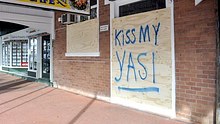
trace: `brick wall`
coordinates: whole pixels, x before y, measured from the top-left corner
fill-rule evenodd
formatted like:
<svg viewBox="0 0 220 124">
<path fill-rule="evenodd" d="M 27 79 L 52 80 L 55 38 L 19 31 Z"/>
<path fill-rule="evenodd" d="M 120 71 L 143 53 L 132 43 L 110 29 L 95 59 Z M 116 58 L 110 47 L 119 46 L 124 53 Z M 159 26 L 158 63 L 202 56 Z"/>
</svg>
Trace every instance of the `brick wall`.
<svg viewBox="0 0 220 124">
<path fill-rule="evenodd" d="M 175 35 L 176 67 L 176 93 L 177 99 L 176 103 L 177 109 L 177 114 L 178 118 L 183 118 L 195 122 L 207 124 L 213 124 L 214 122 L 215 101 L 216 85 L 215 86 L 216 78 L 216 36 L 215 7 L 215 0 L 204 0 L 197 6 L 194 5 L 195 0 L 174 0 Z"/>
<path fill-rule="evenodd" d="M 216 39 L 215 4 L 216 6 L 215 0 L 205 0 L 197 6 L 194 5 L 194 0 L 174 0 L 175 38 L 176 71 L 176 102 L 177 116 L 178 118 L 197 123 L 212 124 L 214 121 L 215 99 L 216 87 L 215 83 L 216 79 Z M 100 32 L 100 57 L 66 57 L 64 56 L 66 49 L 66 27 L 57 22 L 55 24 L 56 32 L 56 39 L 54 45 L 54 79 L 59 85 L 68 87 L 95 94 L 106 96 L 110 96 L 110 32 Z M 100 12 L 99 10 L 100 25 L 109 24 L 109 6 L 104 6 L 104 0 L 100 0 Z M 56 22 L 62 13 L 60 12 L 56 12 Z"/>
<path fill-rule="evenodd" d="M 70 88 L 75 89 L 86 92 L 86 93 L 95 94 L 103 96 L 110 96 L 110 33 L 108 32 L 101 32 L 99 38 L 100 36 L 99 47 L 100 53 L 100 57 L 65 57 L 66 47 L 66 26 L 61 24 L 57 21 L 61 14 L 64 14 L 61 12 L 56 11 L 55 16 L 55 27 L 56 35 L 54 43 L 54 80 L 58 85 L 63 86 Z M 99 6 L 101 11 L 99 16 L 100 20 L 100 25 L 109 24 L 109 6 L 104 6 L 104 4 L 103 0 L 101 0 Z"/>
</svg>

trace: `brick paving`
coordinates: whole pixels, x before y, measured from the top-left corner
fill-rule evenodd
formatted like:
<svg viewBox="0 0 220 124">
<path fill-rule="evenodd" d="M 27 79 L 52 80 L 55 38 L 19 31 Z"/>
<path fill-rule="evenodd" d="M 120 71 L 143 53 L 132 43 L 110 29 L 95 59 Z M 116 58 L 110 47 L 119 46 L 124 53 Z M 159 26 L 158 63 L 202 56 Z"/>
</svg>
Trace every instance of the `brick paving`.
<svg viewBox="0 0 220 124">
<path fill-rule="evenodd" d="M 50 87 L 44 84 L 28 81 L 21 79 L 17 77 L 6 74 L 0 73 L 0 124 L 186 124 L 186 123 L 155 115 L 144 112 L 139 111 L 121 106 L 112 104 L 97 100 L 85 97 L 61 90 Z"/>
</svg>

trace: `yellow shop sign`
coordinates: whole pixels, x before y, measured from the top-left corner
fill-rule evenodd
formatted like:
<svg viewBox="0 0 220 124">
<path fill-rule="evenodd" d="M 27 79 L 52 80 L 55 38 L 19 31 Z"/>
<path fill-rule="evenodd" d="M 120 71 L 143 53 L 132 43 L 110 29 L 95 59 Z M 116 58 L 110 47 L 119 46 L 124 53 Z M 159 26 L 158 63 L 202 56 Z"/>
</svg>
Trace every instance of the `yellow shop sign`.
<svg viewBox="0 0 220 124">
<path fill-rule="evenodd" d="M 0 0 L 0 2 L 12 3 L 24 5 L 38 7 L 51 9 L 65 11 L 73 12 L 77 13 L 86 14 L 90 14 L 90 0 Z"/>
<path fill-rule="evenodd" d="M 53 7 L 65 8 L 70 9 L 70 5 L 66 2 L 68 2 L 68 0 L 18 0 L 18 1 L 30 3 L 38 5 L 48 6 Z"/>
</svg>

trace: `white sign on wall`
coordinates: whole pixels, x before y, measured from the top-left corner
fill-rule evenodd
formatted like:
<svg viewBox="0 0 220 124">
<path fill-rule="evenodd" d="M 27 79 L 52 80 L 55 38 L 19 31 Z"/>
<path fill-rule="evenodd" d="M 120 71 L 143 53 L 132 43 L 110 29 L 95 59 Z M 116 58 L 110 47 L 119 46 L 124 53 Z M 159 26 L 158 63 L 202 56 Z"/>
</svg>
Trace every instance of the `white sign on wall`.
<svg viewBox="0 0 220 124">
<path fill-rule="evenodd" d="M 100 32 L 108 31 L 109 29 L 109 25 L 101 25 L 100 28 Z"/>
<path fill-rule="evenodd" d="M 195 6 L 199 4 L 199 3 L 203 1 L 204 0 L 195 0 Z"/>
</svg>

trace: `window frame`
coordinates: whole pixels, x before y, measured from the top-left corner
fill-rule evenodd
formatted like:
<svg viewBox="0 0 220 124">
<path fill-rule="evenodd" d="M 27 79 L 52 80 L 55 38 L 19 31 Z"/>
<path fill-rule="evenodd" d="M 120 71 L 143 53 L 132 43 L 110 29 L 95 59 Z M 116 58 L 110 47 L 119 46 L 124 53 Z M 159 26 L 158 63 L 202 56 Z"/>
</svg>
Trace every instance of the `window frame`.
<svg viewBox="0 0 220 124">
<path fill-rule="evenodd" d="M 125 5 L 132 3 L 142 1 L 140 0 L 118 0 L 114 1 L 114 17 L 117 18 L 119 17 L 119 7 Z M 173 0 L 165 0 L 166 2 L 166 6 L 165 4 L 166 8 L 168 7 L 171 7 L 172 2 L 171 1 Z M 104 2 L 106 3 L 110 3 L 109 0 L 108 0 L 106 1 Z"/>
</svg>

